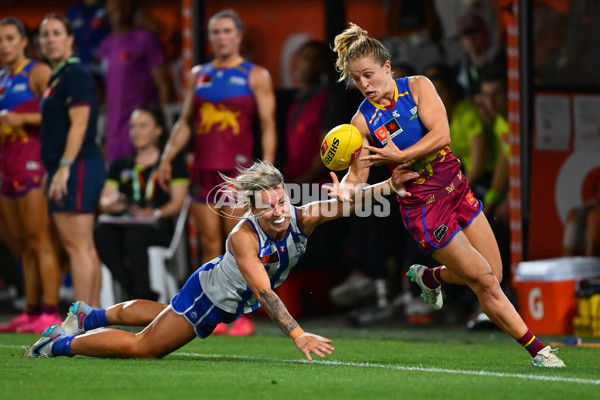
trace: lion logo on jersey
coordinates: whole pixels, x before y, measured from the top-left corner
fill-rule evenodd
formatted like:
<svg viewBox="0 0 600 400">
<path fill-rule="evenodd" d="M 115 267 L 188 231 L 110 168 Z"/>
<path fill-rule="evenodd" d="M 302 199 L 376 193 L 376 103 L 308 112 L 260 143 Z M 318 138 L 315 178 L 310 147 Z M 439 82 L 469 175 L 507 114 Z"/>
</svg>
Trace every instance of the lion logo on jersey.
<svg viewBox="0 0 600 400">
<path fill-rule="evenodd" d="M 199 110 L 200 119 L 197 129 L 197 134 L 206 134 L 210 132 L 215 125 L 219 124 L 218 130 L 223 131 L 230 127 L 233 134 L 238 135 L 240 130 L 238 121 L 237 119 L 241 112 L 231 110 L 219 103 L 216 107 L 211 103 L 206 102 L 202 104 Z"/>
<path fill-rule="evenodd" d="M 13 127 L 6 124 L 2 124 L 4 125 L 0 125 L 0 145 L 4 145 L 8 141 L 9 143 L 13 143 L 20 139 L 21 139 L 23 143 L 27 143 L 29 138 L 29 137 L 22 127 Z"/>
</svg>

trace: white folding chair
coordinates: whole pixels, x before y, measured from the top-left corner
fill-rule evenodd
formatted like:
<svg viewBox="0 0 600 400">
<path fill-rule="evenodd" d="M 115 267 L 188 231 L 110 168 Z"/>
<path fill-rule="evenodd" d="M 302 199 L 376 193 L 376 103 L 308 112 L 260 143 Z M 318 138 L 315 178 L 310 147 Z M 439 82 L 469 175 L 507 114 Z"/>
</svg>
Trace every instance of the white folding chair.
<svg viewBox="0 0 600 400">
<path fill-rule="evenodd" d="M 178 251 L 184 243 L 182 239 L 185 231 L 187 219 L 191 198 L 187 195 L 177 220 L 172 240 L 168 248 L 161 246 L 152 246 L 148 248 L 149 270 L 150 285 L 151 289 L 159 293 L 158 301 L 167 304 L 179 289 L 177 284 L 176 273 L 177 269 L 169 265 L 176 260 Z"/>
</svg>

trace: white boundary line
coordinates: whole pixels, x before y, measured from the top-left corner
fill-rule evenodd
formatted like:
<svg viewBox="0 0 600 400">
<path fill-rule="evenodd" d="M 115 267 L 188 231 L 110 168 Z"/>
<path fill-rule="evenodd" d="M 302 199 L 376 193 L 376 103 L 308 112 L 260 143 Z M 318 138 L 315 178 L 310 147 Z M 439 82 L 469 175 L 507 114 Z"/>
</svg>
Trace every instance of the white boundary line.
<svg viewBox="0 0 600 400">
<path fill-rule="evenodd" d="M 208 354 L 181 352 L 174 352 L 173 355 L 179 355 L 187 357 L 194 357 L 208 359 L 214 359 L 219 358 L 236 360 L 278 362 L 282 363 L 327 365 L 368 368 L 387 369 L 391 370 L 454 374 L 508 378 L 535 380 L 558 382 L 564 382 L 582 384 L 600 385 L 600 380 L 539 375 L 525 374 L 516 374 L 486 371 L 464 370 L 445 369 L 441 368 L 425 367 L 406 366 L 390 364 L 366 363 L 336 361 L 320 360 L 315 360 L 311 361 L 299 359 L 299 360 L 258 357 L 235 355 L 213 354 Z M 0 348 L 19 348 L 26 349 L 28 346 L 10 345 L 0 344 Z"/>
<path fill-rule="evenodd" d="M 315 360 L 311 361 L 256 357 L 233 355 L 207 354 L 193 353 L 176 352 L 171 354 L 204 358 L 214 358 L 237 359 L 253 361 L 263 361 L 289 363 L 301 363 L 341 366 L 370 368 L 387 369 L 405 371 L 414 371 L 436 373 L 459 374 L 468 375 L 523 379 L 563 382 L 582 384 L 600 385 L 600 380 L 576 378 L 569 378 L 552 376 L 521 374 L 514 374 L 497 372 L 466 370 L 458 370 L 427 367 L 417 367 L 388 364 L 364 363 L 321 360 Z"/>
</svg>

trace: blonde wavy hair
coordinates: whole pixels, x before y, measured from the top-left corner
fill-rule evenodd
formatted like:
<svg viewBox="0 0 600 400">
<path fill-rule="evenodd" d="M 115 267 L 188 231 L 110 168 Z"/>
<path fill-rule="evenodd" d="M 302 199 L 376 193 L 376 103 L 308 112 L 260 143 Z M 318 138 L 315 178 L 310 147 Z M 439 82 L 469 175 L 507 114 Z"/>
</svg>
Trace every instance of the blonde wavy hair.
<svg viewBox="0 0 600 400">
<path fill-rule="evenodd" d="M 256 206 L 256 199 L 255 195 L 260 191 L 277 188 L 284 185 L 284 178 L 280 171 L 269 162 L 257 161 L 251 167 L 245 168 L 241 167 L 237 168 L 239 174 L 233 178 L 225 175 L 219 172 L 224 181 L 231 196 L 235 199 L 238 206 L 243 206 L 247 208 Z"/>
<path fill-rule="evenodd" d="M 336 69 L 340 74 L 338 81 L 343 81 L 347 79 L 349 75 L 348 66 L 350 62 L 366 57 L 371 57 L 377 63 L 382 66 L 392 57 L 389 52 L 379 40 L 369 37 L 368 32 L 354 23 L 350 23 L 350 27 L 335 37 L 333 51 L 337 53 Z"/>
</svg>

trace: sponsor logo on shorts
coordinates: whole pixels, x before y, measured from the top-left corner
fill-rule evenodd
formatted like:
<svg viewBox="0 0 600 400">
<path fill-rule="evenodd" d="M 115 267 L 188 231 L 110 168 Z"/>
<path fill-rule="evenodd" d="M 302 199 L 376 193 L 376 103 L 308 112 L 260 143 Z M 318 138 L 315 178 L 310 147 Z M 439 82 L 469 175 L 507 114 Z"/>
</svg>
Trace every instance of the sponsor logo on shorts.
<svg viewBox="0 0 600 400">
<path fill-rule="evenodd" d="M 477 200 L 474 196 L 472 192 L 469 192 L 466 197 L 467 201 L 473 206 L 477 206 Z"/>
<path fill-rule="evenodd" d="M 446 225 L 442 224 L 434 231 L 434 235 L 437 241 L 440 242 L 441 242 L 446 233 L 448 229 L 448 228 Z"/>
</svg>

